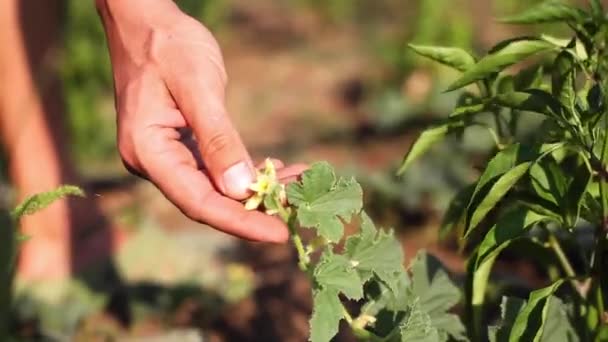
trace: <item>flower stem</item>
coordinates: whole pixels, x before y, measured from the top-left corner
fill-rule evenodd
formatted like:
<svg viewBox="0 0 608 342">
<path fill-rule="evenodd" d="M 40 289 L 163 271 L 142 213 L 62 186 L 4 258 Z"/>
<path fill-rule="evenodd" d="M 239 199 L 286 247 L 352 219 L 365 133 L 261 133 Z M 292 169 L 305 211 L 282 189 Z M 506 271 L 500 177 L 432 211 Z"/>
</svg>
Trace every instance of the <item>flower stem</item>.
<svg viewBox="0 0 608 342">
<path fill-rule="evenodd" d="M 292 216 L 291 209 L 287 208 L 282 205 L 278 205 L 278 213 L 281 219 L 287 224 L 289 231 L 290 237 L 295 247 L 298 254 L 298 265 L 301 270 L 305 272 L 308 270 L 308 265 L 310 261 L 310 258 L 304 247 L 304 245 L 301 238 L 297 232 L 297 229 L 295 219 L 295 215 Z"/>
</svg>

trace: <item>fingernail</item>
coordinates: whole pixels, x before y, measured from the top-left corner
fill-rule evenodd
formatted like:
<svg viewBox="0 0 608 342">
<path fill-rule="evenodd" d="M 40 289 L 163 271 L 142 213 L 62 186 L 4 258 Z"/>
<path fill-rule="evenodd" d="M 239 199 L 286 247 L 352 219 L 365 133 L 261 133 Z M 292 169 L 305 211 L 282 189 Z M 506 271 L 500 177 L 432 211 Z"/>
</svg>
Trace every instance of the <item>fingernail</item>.
<svg viewBox="0 0 608 342">
<path fill-rule="evenodd" d="M 224 188 L 227 195 L 236 199 L 241 199 L 246 198 L 249 192 L 249 188 L 253 181 L 253 175 L 251 170 L 248 165 L 244 162 L 239 162 L 228 169 L 224 173 L 223 178 Z"/>
</svg>

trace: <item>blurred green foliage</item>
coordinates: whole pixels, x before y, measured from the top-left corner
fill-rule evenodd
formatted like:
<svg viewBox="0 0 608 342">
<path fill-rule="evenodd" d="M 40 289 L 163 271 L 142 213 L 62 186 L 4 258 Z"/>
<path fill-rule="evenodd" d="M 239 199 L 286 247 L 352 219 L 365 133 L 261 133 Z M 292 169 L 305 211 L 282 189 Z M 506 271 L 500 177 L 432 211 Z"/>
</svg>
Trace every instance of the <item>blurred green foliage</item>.
<svg viewBox="0 0 608 342">
<path fill-rule="evenodd" d="M 67 14 L 65 18 L 65 56 L 61 71 L 65 93 L 65 100 L 72 143 L 78 161 L 82 161 L 85 156 L 101 159 L 105 159 L 115 153 L 114 142 L 114 129 L 113 118 L 108 114 L 113 108 L 111 103 L 112 87 L 111 68 L 102 25 L 97 17 L 93 2 L 89 1 L 69 0 L 67 6 Z"/>
</svg>

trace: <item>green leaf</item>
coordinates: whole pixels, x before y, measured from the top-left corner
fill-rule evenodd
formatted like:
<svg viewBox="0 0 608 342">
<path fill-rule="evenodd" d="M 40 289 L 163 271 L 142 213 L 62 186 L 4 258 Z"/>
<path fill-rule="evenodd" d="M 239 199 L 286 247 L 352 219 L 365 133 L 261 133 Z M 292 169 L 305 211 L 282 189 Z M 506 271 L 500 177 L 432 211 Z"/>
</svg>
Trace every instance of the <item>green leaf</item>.
<svg viewBox="0 0 608 342">
<path fill-rule="evenodd" d="M 418 297 L 420 308 L 429 316 L 432 326 L 437 329 L 439 335 L 441 340 L 447 340 L 448 335 L 459 341 L 466 341 L 465 329 L 458 316 L 454 315 L 449 312 L 460 300 L 461 296 L 459 288 L 455 286 L 437 259 L 424 253 L 418 253 L 416 258 L 411 267 L 412 275 L 412 291 L 414 295 Z"/>
<path fill-rule="evenodd" d="M 11 212 L 11 216 L 14 220 L 18 220 L 24 216 L 32 214 L 43 209 L 57 200 L 64 198 L 71 195 L 76 196 L 84 197 L 84 192 L 78 187 L 70 185 L 64 185 L 54 190 L 33 195 L 27 198 Z"/>
<path fill-rule="evenodd" d="M 603 20 L 603 18 L 605 14 L 603 6 L 601 0 L 591 0 L 590 3 L 591 5 L 592 13 L 596 19 Z"/>
<path fill-rule="evenodd" d="M 565 38 L 567 39 L 554 37 L 547 34 L 541 34 L 541 39 L 542 39 L 550 43 L 551 43 L 557 47 L 561 48 L 565 48 L 573 44 L 573 39 L 571 38 Z"/>
<path fill-rule="evenodd" d="M 403 289 L 398 289 L 399 279 L 403 270 L 403 253 L 400 245 L 391 232 L 377 231 L 369 217 L 363 211 L 361 217 L 362 221 L 360 233 L 352 236 L 347 239 L 344 247 L 345 255 L 349 260 L 349 262 L 359 275 L 362 283 L 370 279 L 374 274 L 392 290 L 395 294 Z"/>
<path fill-rule="evenodd" d="M 589 58 L 589 54 L 587 51 L 587 47 L 586 47 L 584 42 L 580 39 L 576 39 L 574 49 L 574 54 L 579 61 L 585 61 Z"/>
<path fill-rule="evenodd" d="M 519 110 L 539 113 L 553 117 L 560 118 L 562 114 L 562 106 L 558 101 L 554 99 L 552 95 L 540 89 L 529 89 L 524 91 L 499 94 L 495 96 L 494 101 L 497 105 Z"/>
<path fill-rule="evenodd" d="M 326 162 L 319 162 L 312 165 L 310 169 L 304 172 L 301 177 L 301 182 L 295 183 L 288 187 L 287 191 L 289 203 L 298 207 L 303 204 L 313 202 L 318 198 L 319 194 L 325 194 L 331 191 L 335 184 L 336 180 L 336 176 L 332 167 Z"/>
<path fill-rule="evenodd" d="M 343 233 L 343 225 L 340 219 L 350 221 L 351 216 L 361 210 L 362 204 L 362 190 L 359 184 L 352 178 L 347 179 L 343 178 L 336 179 L 334 171 L 328 163 L 323 162 L 313 164 L 310 169 L 303 173 L 301 182 L 291 183 L 287 188 L 288 201 L 297 208 L 297 219 L 301 226 L 311 228 L 316 228 L 319 235 L 325 238 L 330 242 L 336 242 L 342 239 Z"/>
<path fill-rule="evenodd" d="M 530 148 L 517 144 L 513 144 L 496 154 L 488 163 L 485 169 L 479 178 L 475 186 L 473 193 L 467 206 L 467 214 L 465 218 L 465 234 L 467 233 L 469 218 L 477 205 L 477 204 L 481 202 L 496 179 L 510 170 L 516 165 L 521 162 L 532 160 L 535 153 Z"/>
<path fill-rule="evenodd" d="M 532 88 L 539 88 L 542 84 L 544 73 L 544 67 L 541 65 L 526 68 L 515 75 L 514 84 L 515 90 L 519 91 L 526 90 Z"/>
<path fill-rule="evenodd" d="M 358 274 L 354 269 L 353 265 L 349 259 L 342 255 L 334 254 L 328 251 L 322 256 L 313 273 L 313 277 L 316 286 L 322 289 L 342 293 L 349 298 L 357 300 L 363 297 L 362 281 Z"/>
<path fill-rule="evenodd" d="M 573 113 L 576 99 L 575 83 L 576 73 L 575 62 L 572 55 L 566 51 L 562 51 L 556 58 L 554 62 L 552 76 L 552 92 L 555 97 L 559 99 L 563 106 Z"/>
<path fill-rule="evenodd" d="M 494 225 L 485 236 L 479 246 L 475 258 L 471 260 L 473 264 L 471 269 L 473 280 L 472 293 L 472 305 L 478 305 L 483 304 L 488 281 L 494 262 L 501 252 L 506 248 L 516 239 L 522 236 L 532 226 L 543 220 L 549 219 L 546 216 L 538 214 L 530 210 L 523 208 L 516 208 L 509 211 L 499 218 L 497 224 Z"/>
<path fill-rule="evenodd" d="M 386 310 L 395 313 L 408 311 L 414 301 L 418 297 L 413 296 L 411 289 L 411 282 L 408 273 L 403 270 L 399 273 L 398 284 L 399 291 L 395 292 L 388 287 L 385 282 L 383 282 L 377 279 L 373 279 L 366 284 L 366 290 L 365 292 L 367 301 L 360 311 L 363 313 L 377 317 L 382 310 Z"/>
<path fill-rule="evenodd" d="M 514 76 L 512 75 L 499 75 L 494 83 L 494 93 L 498 94 L 508 92 L 513 92 L 515 87 L 514 80 Z"/>
<path fill-rule="evenodd" d="M 574 227 L 579 218 L 582 204 L 584 197 L 591 180 L 591 174 L 585 163 L 582 163 L 576 170 L 572 180 L 564 197 L 564 206 L 563 211 L 565 215 L 564 220 L 569 227 Z"/>
<path fill-rule="evenodd" d="M 563 284 L 564 280 L 560 279 L 547 287 L 531 292 L 528 301 L 522 310 L 518 315 L 513 325 L 509 339 L 510 342 L 526 341 L 539 341 L 544 333 L 544 329 L 548 314 L 548 307 L 547 303 L 556 290 Z"/>
<path fill-rule="evenodd" d="M 567 183 L 566 176 L 553 158 L 548 157 L 533 165 L 530 170 L 530 181 L 533 189 L 539 197 L 553 204 L 558 207 L 562 205 L 562 200 L 566 191 Z"/>
<path fill-rule="evenodd" d="M 509 191 L 528 171 L 532 162 L 525 162 L 516 166 L 498 177 L 495 183 L 490 188 L 478 205 L 469 209 L 468 229 L 465 235 L 465 239 Z"/>
<path fill-rule="evenodd" d="M 600 218 L 601 208 L 600 201 L 588 192 L 584 196 L 582 201 L 580 215 L 587 221 L 591 223 L 598 223 L 602 220 Z"/>
<path fill-rule="evenodd" d="M 586 14 L 581 10 L 558 1 L 546 1 L 529 9 L 520 14 L 503 18 L 500 21 L 504 23 L 517 24 L 532 24 L 554 22 L 577 22 L 583 20 Z"/>
<path fill-rule="evenodd" d="M 343 316 L 343 307 L 338 297 L 337 292 L 330 290 L 321 290 L 314 293 L 313 304 L 314 310 L 310 322 L 310 342 L 328 342 L 336 335 L 339 329 L 339 323 Z"/>
<path fill-rule="evenodd" d="M 414 161 L 428 151 L 433 145 L 442 140 L 457 126 L 451 121 L 435 127 L 425 130 L 415 141 L 411 146 L 397 172 L 397 175 L 402 175 Z"/>
<path fill-rule="evenodd" d="M 443 218 L 439 233 L 440 239 L 444 239 L 455 227 L 462 223 L 465 217 L 467 208 L 476 186 L 476 182 L 459 191 L 452 200 Z"/>
<path fill-rule="evenodd" d="M 509 335 L 516 318 L 526 304 L 526 301 L 520 298 L 503 296 L 501 303 L 501 320 L 499 326 L 489 326 L 489 338 L 490 342 L 504 342 L 508 341 Z"/>
<path fill-rule="evenodd" d="M 569 314 L 567 305 L 559 298 L 555 296 L 551 296 L 548 301 L 548 307 L 547 318 L 542 336 L 540 341 L 546 342 L 561 341 L 576 342 L 580 340 L 574 328 Z"/>
<path fill-rule="evenodd" d="M 410 310 L 409 314 L 400 326 L 401 341 L 406 342 L 414 341 L 427 342 L 434 342 L 441 341 L 437 329 L 432 324 L 430 316 L 422 309 L 421 304 L 415 303 Z"/>
<path fill-rule="evenodd" d="M 603 96 L 601 91 L 601 87 L 599 84 L 595 84 L 590 88 L 586 97 L 587 102 L 589 106 L 589 116 L 592 116 L 603 111 L 605 106 Z"/>
<path fill-rule="evenodd" d="M 527 39 L 523 40 L 513 40 L 501 49 L 492 53 L 487 55 L 470 68 L 456 81 L 448 87 L 447 91 L 452 91 L 463 87 L 476 81 L 481 80 L 501 71 L 510 66 L 538 53 L 549 50 L 554 48 L 553 44 L 537 39 Z"/>
<path fill-rule="evenodd" d="M 465 51 L 463 49 L 451 47 L 425 46 L 420 45 L 408 44 L 409 47 L 418 54 L 422 56 L 433 60 L 439 63 L 453 68 L 459 71 L 463 72 L 469 69 L 473 65 L 475 64 L 475 58 Z"/>
<path fill-rule="evenodd" d="M 461 117 L 468 116 L 486 111 L 487 107 L 487 103 L 476 103 L 478 104 L 465 105 L 456 107 L 454 111 L 448 116 L 451 118 L 457 118 Z"/>
</svg>

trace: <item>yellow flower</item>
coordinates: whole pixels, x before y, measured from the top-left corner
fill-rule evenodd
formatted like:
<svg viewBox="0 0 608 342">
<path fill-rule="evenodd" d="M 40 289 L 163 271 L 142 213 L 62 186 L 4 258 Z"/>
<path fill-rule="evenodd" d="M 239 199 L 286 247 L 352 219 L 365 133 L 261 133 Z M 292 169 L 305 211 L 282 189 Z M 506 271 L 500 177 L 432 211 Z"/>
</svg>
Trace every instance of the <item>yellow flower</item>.
<svg viewBox="0 0 608 342">
<path fill-rule="evenodd" d="M 273 163 L 267 158 L 265 161 L 265 167 L 262 172 L 258 171 L 257 174 L 257 178 L 256 182 L 251 185 L 250 189 L 257 193 L 266 194 L 271 193 L 274 187 L 278 182 L 276 174 L 276 170 Z"/>
<path fill-rule="evenodd" d="M 245 209 L 248 210 L 254 210 L 258 208 L 259 206 L 263 201 L 263 195 L 256 193 L 246 201 L 245 205 Z"/>
<path fill-rule="evenodd" d="M 281 187 L 278 193 L 281 201 L 285 196 L 284 186 L 278 182 L 276 171 L 273 163 L 268 159 L 266 159 L 263 171 L 258 171 L 256 182 L 251 185 L 250 188 L 255 194 L 245 202 L 245 207 L 248 210 L 255 210 L 263 203 L 266 196 L 274 196 L 276 187 Z M 276 214 L 276 210 L 268 210 L 267 214 Z"/>
</svg>

